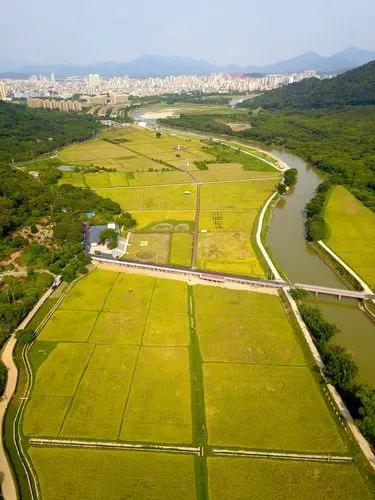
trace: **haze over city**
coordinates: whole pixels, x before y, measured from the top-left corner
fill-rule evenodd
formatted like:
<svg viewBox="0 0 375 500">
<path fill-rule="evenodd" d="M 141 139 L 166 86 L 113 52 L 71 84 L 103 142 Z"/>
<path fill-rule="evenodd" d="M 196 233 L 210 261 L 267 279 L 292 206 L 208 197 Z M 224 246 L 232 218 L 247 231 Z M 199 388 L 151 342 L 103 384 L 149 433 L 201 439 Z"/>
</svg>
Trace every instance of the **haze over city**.
<svg viewBox="0 0 375 500">
<path fill-rule="evenodd" d="M 0 23 L 0 70 L 7 71 L 23 65 L 56 64 L 84 64 L 101 61 L 126 61 L 145 53 L 206 59 L 215 64 L 251 64 L 262 65 L 295 56 L 300 53 L 312 50 L 326 56 L 353 45 L 370 50 L 375 50 L 373 27 L 375 15 L 375 4 L 372 0 L 346 1 L 339 0 L 308 2 L 271 0 L 263 4 L 255 1 L 234 0 L 229 4 L 212 0 L 202 2 L 191 0 L 189 4 L 167 0 L 152 3 L 144 0 L 125 4 L 119 0 L 110 0 L 103 4 L 96 0 L 76 2 L 68 0 L 58 7 L 45 0 L 20 0 L 15 10 L 12 3 L 4 3 Z"/>
</svg>

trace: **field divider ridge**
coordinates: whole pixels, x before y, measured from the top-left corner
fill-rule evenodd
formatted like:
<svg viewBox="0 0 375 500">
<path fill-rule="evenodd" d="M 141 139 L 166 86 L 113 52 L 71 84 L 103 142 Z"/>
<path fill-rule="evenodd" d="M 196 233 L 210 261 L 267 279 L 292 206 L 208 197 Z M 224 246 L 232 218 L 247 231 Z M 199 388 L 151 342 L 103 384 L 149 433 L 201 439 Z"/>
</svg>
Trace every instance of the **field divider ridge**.
<svg viewBox="0 0 375 500">
<path fill-rule="evenodd" d="M 30 438 L 29 443 L 33 445 L 44 446 L 55 446 L 81 448 L 105 448 L 136 451 L 168 452 L 173 453 L 191 454 L 201 456 L 201 446 L 179 445 L 173 445 L 150 443 L 135 443 L 111 441 L 96 441 L 76 439 Z"/>
<path fill-rule="evenodd" d="M 353 457 L 341 455 L 323 454 L 297 453 L 264 451 L 244 449 L 231 449 L 214 447 L 216 448 L 212 448 L 212 454 L 219 456 L 238 456 L 252 458 L 268 458 L 292 460 L 312 461 L 335 462 L 353 462 Z"/>
</svg>

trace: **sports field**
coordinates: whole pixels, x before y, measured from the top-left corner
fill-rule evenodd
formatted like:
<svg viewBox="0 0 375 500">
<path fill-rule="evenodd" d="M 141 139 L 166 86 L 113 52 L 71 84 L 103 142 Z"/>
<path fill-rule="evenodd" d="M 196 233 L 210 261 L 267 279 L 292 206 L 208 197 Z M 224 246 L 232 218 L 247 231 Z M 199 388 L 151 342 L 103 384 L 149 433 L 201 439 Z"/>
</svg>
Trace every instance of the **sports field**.
<svg viewBox="0 0 375 500">
<path fill-rule="evenodd" d="M 329 247 L 365 281 L 370 287 L 375 288 L 375 215 L 370 209 L 366 207 L 347 190 L 341 186 L 337 186 L 332 189 L 325 209 L 324 216 L 326 221 L 329 226 L 330 234 L 327 240 Z"/>
<path fill-rule="evenodd" d="M 301 341 L 291 326 L 277 295 L 240 291 L 202 285 L 190 287 L 184 282 L 95 269 L 75 285 L 41 331 L 28 354 L 34 375 L 33 388 L 27 403 L 22 425 L 26 440 L 33 437 L 92 440 L 99 446 L 103 441 L 143 446 L 143 450 L 73 447 L 29 446 L 28 451 L 39 479 L 39 486 L 43 498 L 73 498 L 189 498 L 199 498 L 208 484 L 209 498 L 246 498 L 249 490 L 259 498 L 322 498 L 329 492 L 332 498 L 370 498 L 362 479 L 353 464 L 343 465 L 297 461 L 214 456 L 209 447 L 291 452 L 348 453 L 343 437 L 320 392 L 311 367 L 304 357 Z M 169 445 L 175 452 L 146 451 L 147 446 Z M 181 451 L 180 446 L 201 449 L 200 456 Z"/>
</svg>

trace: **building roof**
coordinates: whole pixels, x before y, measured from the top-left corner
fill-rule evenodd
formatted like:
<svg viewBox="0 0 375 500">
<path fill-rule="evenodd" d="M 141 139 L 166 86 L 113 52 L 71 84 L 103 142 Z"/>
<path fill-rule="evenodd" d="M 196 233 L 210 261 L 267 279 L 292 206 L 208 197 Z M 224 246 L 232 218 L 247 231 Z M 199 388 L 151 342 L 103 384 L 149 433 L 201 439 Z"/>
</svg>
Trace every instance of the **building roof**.
<svg viewBox="0 0 375 500">
<path fill-rule="evenodd" d="M 117 224 L 111 223 L 107 223 L 109 224 L 90 226 L 89 228 L 88 235 L 89 243 L 91 244 L 95 243 L 99 243 L 100 239 L 100 235 L 102 231 L 108 229 L 108 228 L 116 230 L 118 230 L 118 228 Z"/>
</svg>

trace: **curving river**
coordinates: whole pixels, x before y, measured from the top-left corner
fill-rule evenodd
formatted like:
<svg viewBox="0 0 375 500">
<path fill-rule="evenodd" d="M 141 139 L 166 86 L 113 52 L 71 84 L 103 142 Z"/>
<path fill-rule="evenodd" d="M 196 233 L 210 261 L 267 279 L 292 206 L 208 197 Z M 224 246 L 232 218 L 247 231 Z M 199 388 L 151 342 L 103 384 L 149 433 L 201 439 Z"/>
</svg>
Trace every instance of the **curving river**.
<svg viewBox="0 0 375 500">
<path fill-rule="evenodd" d="M 304 218 L 303 213 L 305 205 L 313 196 L 315 190 L 322 178 L 317 170 L 307 165 L 305 161 L 293 154 L 276 148 L 269 151 L 281 158 L 291 167 L 297 168 L 299 172 L 297 185 L 286 197 L 281 199 L 273 211 L 268 230 L 267 241 L 274 256 L 278 261 L 287 276 L 292 282 L 317 284 L 340 288 L 347 287 L 325 262 L 320 258 L 306 242 L 304 238 Z M 359 309 L 357 300 L 343 299 L 339 302 L 337 298 L 329 297 L 318 297 L 318 299 L 311 298 L 309 302 L 318 305 L 324 314 L 327 320 L 336 324 L 341 331 L 334 337 L 334 342 L 345 346 L 352 355 L 360 369 L 359 381 L 375 385 L 375 372 L 374 368 L 375 350 L 375 324 Z"/>
<path fill-rule="evenodd" d="M 278 261 L 287 277 L 293 282 L 300 283 L 317 284 L 340 288 L 347 287 L 334 272 L 313 250 L 306 242 L 304 236 L 304 208 L 306 204 L 313 196 L 315 190 L 322 178 L 318 171 L 309 165 L 301 158 L 293 154 L 277 148 L 267 149 L 280 158 L 291 167 L 297 168 L 299 172 L 297 186 L 285 197 L 280 199 L 273 211 L 268 230 L 267 241 L 273 255 Z M 339 300 L 333 297 L 311 297 L 308 302 L 319 306 L 327 320 L 336 324 L 340 331 L 334 338 L 334 342 L 345 346 L 352 355 L 359 367 L 359 381 L 375 386 L 375 378 L 374 361 L 375 357 L 375 324 L 359 309 L 357 300 L 343 299 Z M 132 113 L 135 119 L 154 126 L 157 122 L 157 113 L 151 118 L 149 114 L 150 109 L 144 108 Z"/>
</svg>

